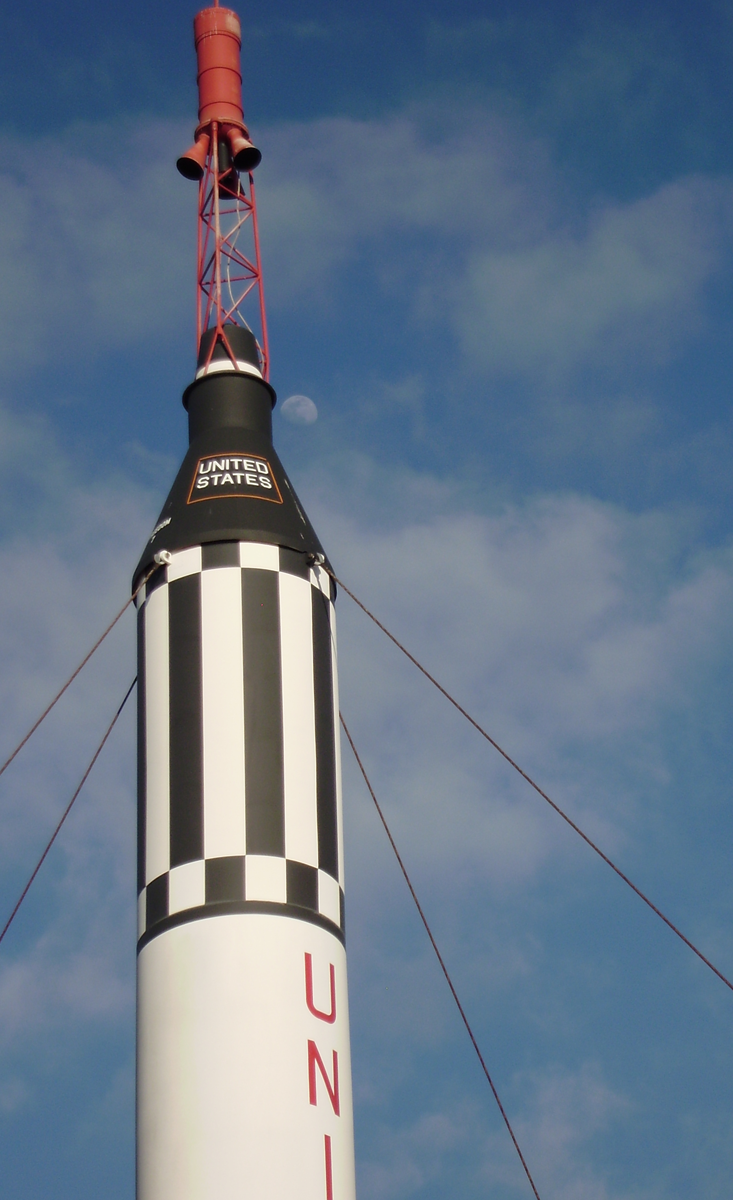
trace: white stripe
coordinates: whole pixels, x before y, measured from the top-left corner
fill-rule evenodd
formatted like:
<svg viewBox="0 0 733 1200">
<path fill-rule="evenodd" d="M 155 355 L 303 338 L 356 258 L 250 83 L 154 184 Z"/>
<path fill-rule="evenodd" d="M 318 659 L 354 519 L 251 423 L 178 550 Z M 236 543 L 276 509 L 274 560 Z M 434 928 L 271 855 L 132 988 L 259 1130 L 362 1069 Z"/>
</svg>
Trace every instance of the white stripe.
<svg viewBox="0 0 733 1200">
<path fill-rule="evenodd" d="M 330 577 L 323 567 L 318 565 L 314 565 L 309 572 L 311 584 L 316 588 L 321 591 L 323 595 L 330 599 L 330 592 L 331 582 Z"/>
<path fill-rule="evenodd" d="M 243 691 L 243 655 L 241 571 L 238 567 L 206 570 L 201 575 L 202 598 L 203 747 L 204 853 L 207 858 L 245 854 L 244 696 Z"/>
<path fill-rule="evenodd" d="M 181 865 L 172 869 L 169 875 L 169 914 L 203 905 L 205 901 L 205 864 L 203 860 L 196 860 Z"/>
<path fill-rule="evenodd" d="M 285 832 L 285 857 L 314 866 L 318 866 L 317 796 L 311 590 L 310 582 L 282 571 L 279 576 L 282 681 Z"/>
<path fill-rule="evenodd" d="M 282 903 L 286 903 L 286 859 L 269 856 L 247 855 L 245 862 L 245 879 L 246 899 Z"/>
<path fill-rule="evenodd" d="M 340 893 L 338 884 L 328 873 L 318 870 L 318 902 L 319 912 L 333 921 L 336 925 L 340 925 Z"/>
<path fill-rule="evenodd" d="M 161 586 L 154 591 L 147 601 L 145 611 L 145 709 L 146 731 L 146 840 L 145 884 L 165 872 L 170 867 L 169 780 L 169 644 L 168 586 Z"/>
<path fill-rule="evenodd" d="M 202 555 L 201 546 L 195 546 L 173 554 L 167 569 L 167 578 L 168 582 L 193 574 L 201 572 L 202 568 Z"/>
<path fill-rule="evenodd" d="M 208 374 L 219 373 L 223 371 L 227 371 L 233 373 L 244 373 L 249 374 L 261 379 L 262 375 L 259 369 L 252 364 L 245 360 L 236 359 L 236 370 L 231 359 L 227 356 L 226 358 L 216 359 L 212 359 L 208 366 L 201 367 L 197 371 L 195 377 L 197 380 Z"/>
<path fill-rule="evenodd" d="M 240 542 L 240 563 L 241 567 L 264 569 L 279 571 L 279 548 L 276 546 L 256 543 Z"/>
<path fill-rule="evenodd" d="M 344 888 L 344 846 L 341 741 L 340 710 L 338 682 L 336 630 L 336 617 L 334 604 L 329 600 L 328 609 L 330 624 L 331 658 L 332 666 L 334 718 L 336 785 L 337 833 L 339 884 Z"/>
</svg>

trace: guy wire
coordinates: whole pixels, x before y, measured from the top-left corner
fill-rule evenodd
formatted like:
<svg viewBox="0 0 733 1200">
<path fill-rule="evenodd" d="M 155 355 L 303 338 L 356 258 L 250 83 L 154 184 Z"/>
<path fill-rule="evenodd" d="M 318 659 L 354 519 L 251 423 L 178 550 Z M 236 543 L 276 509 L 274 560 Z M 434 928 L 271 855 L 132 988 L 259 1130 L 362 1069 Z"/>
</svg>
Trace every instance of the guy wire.
<svg viewBox="0 0 733 1200">
<path fill-rule="evenodd" d="M 329 568 L 324 563 L 324 568 L 336 583 L 458 711 L 582 839 L 616 874 L 721 981 L 733 992 L 733 984 L 627 876 L 572 819 L 529 775 L 462 706 Z"/>
<path fill-rule="evenodd" d="M 520 1160 L 536 1200 L 540 1200 L 539 1194 L 506 1112 L 503 1105 L 447 968 L 392 834 L 343 716 L 340 711 L 340 721 L 360 771 L 376 808 L 378 814 L 429 939 L 483 1071 Z"/>
</svg>

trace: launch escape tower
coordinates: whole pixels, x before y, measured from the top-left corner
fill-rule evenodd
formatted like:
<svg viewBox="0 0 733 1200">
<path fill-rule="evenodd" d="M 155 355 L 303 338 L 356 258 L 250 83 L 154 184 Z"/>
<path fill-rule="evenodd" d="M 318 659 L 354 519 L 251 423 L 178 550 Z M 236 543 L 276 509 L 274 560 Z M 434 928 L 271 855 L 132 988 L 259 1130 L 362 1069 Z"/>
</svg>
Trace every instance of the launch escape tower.
<svg viewBox="0 0 733 1200">
<path fill-rule="evenodd" d="M 353 1200 L 355 1193 L 343 896 L 343 851 L 333 584 L 320 543 L 273 448 L 269 361 L 253 174 L 261 159 L 243 122 L 239 18 L 229 9 L 212 6 L 194 18 L 199 88 L 199 122 L 192 147 L 177 161 L 180 172 L 199 183 L 197 279 L 197 368 L 183 399 L 188 415 L 190 446 L 134 575 L 138 616 L 138 913 L 137 1200 Z"/>
<path fill-rule="evenodd" d="M 268 379 L 269 359 L 253 172 L 262 159 L 259 150 L 252 144 L 243 118 L 240 63 L 241 34 L 239 19 L 232 10 L 216 7 L 202 10 L 193 21 L 198 64 L 199 122 L 192 147 L 176 161 L 179 172 L 188 178 L 199 182 L 199 206 L 197 260 L 197 347 L 200 351 L 204 332 L 212 331 L 200 369 L 206 371 L 213 361 L 228 359 L 233 366 L 245 369 L 227 335 L 226 324 L 248 327 L 244 314 L 245 307 L 252 309 L 251 296 L 255 292 L 261 336 L 257 345 L 264 379 Z M 251 233 L 252 259 L 247 257 L 240 244 L 248 228 Z"/>
</svg>

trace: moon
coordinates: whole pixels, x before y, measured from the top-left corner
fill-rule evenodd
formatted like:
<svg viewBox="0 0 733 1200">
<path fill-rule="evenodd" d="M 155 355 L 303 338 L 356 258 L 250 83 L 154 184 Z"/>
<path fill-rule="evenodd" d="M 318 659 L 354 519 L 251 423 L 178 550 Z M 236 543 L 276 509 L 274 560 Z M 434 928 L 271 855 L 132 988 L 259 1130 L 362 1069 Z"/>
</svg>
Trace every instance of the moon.
<svg viewBox="0 0 733 1200">
<path fill-rule="evenodd" d="M 282 405 L 281 411 L 284 418 L 295 425 L 311 425 L 318 419 L 317 405 L 309 397 L 299 394 L 294 394 L 287 398 Z"/>
</svg>

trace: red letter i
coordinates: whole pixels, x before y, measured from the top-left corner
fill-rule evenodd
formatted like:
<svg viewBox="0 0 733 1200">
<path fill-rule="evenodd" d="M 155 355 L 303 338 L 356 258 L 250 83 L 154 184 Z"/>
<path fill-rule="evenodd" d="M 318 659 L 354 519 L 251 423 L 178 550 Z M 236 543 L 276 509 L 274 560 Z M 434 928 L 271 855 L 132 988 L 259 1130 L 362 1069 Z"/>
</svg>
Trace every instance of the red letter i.
<svg viewBox="0 0 733 1200">
<path fill-rule="evenodd" d="M 324 1135 L 325 1153 L 326 1198 L 326 1200 L 333 1200 L 332 1160 L 331 1139 L 329 1135 Z"/>
</svg>

